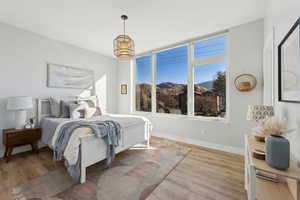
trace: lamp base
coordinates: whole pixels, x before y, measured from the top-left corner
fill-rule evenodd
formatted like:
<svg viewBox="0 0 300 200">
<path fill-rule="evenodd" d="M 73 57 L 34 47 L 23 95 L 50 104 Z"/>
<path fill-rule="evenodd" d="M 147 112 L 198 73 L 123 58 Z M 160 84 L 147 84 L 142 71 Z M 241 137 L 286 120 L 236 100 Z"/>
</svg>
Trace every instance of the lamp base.
<svg viewBox="0 0 300 200">
<path fill-rule="evenodd" d="M 17 111 L 15 115 L 16 125 L 16 129 L 24 129 L 24 126 L 26 122 L 27 116 L 27 112 L 24 110 L 19 110 L 21 111 Z"/>
</svg>

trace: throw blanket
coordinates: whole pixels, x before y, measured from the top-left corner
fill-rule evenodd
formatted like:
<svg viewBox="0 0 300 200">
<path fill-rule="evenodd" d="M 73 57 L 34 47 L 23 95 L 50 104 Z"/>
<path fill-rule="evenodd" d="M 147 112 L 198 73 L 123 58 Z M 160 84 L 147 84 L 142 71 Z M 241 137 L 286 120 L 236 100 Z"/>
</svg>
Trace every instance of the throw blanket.
<svg viewBox="0 0 300 200">
<path fill-rule="evenodd" d="M 107 165 L 110 166 L 115 156 L 115 149 L 119 144 L 121 137 L 121 127 L 119 123 L 111 120 L 105 121 L 71 121 L 66 123 L 59 129 L 58 136 L 55 141 L 54 156 L 54 160 L 62 160 L 63 158 L 64 152 L 73 133 L 75 129 L 85 127 L 90 128 L 95 136 L 104 140 L 107 145 Z M 75 165 L 70 165 L 66 159 L 65 161 L 65 165 L 71 177 L 77 180 L 79 180 L 81 173 L 80 168 L 81 162 L 80 155 L 79 151 L 79 158 Z"/>
</svg>

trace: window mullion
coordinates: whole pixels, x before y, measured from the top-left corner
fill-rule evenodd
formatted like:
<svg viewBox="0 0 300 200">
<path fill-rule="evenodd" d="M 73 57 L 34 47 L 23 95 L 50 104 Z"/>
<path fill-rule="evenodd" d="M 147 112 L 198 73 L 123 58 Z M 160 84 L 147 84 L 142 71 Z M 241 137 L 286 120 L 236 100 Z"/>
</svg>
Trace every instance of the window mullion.
<svg viewBox="0 0 300 200">
<path fill-rule="evenodd" d="M 131 63 L 132 68 L 131 66 L 130 70 L 131 68 L 131 76 L 133 77 L 131 81 L 132 84 L 131 89 L 131 96 L 132 104 L 130 110 L 132 112 L 136 112 L 136 91 L 137 83 L 136 78 L 137 80 L 136 70 L 137 72 L 136 67 L 137 67 L 136 60 L 137 59 L 134 59 Z"/>
<path fill-rule="evenodd" d="M 192 43 L 191 45 L 190 43 L 188 46 L 188 83 L 187 90 L 188 110 L 188 115 L 190 116 L 194 116 L 194 77 L 193 62 L 194 56 L 193 52 L 194 52 Z"/>
<path fill-rule="evenodd" d="M 156 71 L 157 67 L 156 58 L 156 54 L 153 54 L 152 57 L 152 84 L 151 97 L 152 113 L 156 113 L 156 85 L 157 75 Z"/>
<path fill-rule="evenodd" d="M 193 65 L 198 66 L 206 65 L 214 63 L 223 62 L 226 60 L 226 55 L 221 55 L 223 56 L 214 56 L 206 58 L 200 59 L 194 59 L 192 62 Z"/>
</svg>

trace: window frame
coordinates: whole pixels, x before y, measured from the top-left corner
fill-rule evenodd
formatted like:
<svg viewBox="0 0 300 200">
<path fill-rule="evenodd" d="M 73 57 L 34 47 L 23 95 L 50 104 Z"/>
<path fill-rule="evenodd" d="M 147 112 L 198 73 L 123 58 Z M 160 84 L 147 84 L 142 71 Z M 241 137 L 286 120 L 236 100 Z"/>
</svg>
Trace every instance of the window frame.
<svg viewBox="0 0 300 200">
<path fill-rule="evenodd" d="M 132 71 L 133 79 L 132 77 L 133 87 L 133 104 L 131 112 L 133 114 L 150 115 L 156 117 L 165 117 L 179 119 L 187 119 L 207 121 L 217 121 L 228 122 L 230 114 L 229 109 L 229 88 L 230 81 L 229 68 L 229 35 L 227 31 L 224 32 L 212 35 L 207 37 L 203 37 L 178 44 L 171 45 L 167 47 L 141 54 L 137 55 L 134 59 Z M 183 46 L 187 46 L 188 61 L 187 62 L 187 89 L 188 87 L 187 96 L 187 108 L 188 110 L 187 115 L 180 114 L 166 113 L 156 113 L 156 92 L 157 70 L 156 61 L 157 53 L 168 50 L 177 48 Z M 225 117 L 218 117 L 196 116 L 194 114 L 194 83 L 195 75 L 194 70 L 196 66 L 217 63 L 222 61 L 225 65 L 226 75 L 226 113 Z M 151 65 L 152 79 L 151 86 L 152 84 L 151 97 L 152 102 L 151 112 L 141 111 L 136 111 L 136 83 L 137 85 L 136 76 L 136 59 L 146 56 L 152 56 L 151 62 L 152 61 Z M 200 42 L 224 36 L 226 37 L 225 50 L 225 54 L 220 56 L 213 56 L 201 59 L 195 58 L 194 51 L 194 44 Z"/>
<path fill-rule="evenodd" d="M 131 113 L 142 114 L 146 114 L 153 113 L 153 91 L 156 90 L 156 86 L 154 89 L 153 86 L 154 77 L 153 72 L 153 54 L 151 53 L 146 53 L 134 58 L 132 64 L 131 62 L 132 68 L 132 86 L 133 84 L 132 91 L 132 99 Z M 144 111 L 140 111 L 136 110 L 136 87 L 137 81 L 136 77 L 137 69 L 136 59 L 140 58 L 141 57 L 147 57 L 145 56 L 150 56 L 151 58 L 151 95 L 151 112 Z M 156 95 L 155 96 L 156 98 Z"/>
</svg>

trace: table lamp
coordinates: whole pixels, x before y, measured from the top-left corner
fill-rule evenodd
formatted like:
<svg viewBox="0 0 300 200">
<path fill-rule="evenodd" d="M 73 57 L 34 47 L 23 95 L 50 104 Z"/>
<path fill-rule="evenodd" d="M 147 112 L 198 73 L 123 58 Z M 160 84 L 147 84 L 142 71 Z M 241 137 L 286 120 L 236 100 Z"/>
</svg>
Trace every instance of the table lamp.
<svg viewBox="0 0 300 200">
<path fill-rule="evenodd" d="M 21 96 L 19 97 L 12 97 L 8 98 L 7 103 L 7 110 L 11 110 L 16 112 L 15 118 L 16 124 L 16 129 L 23 129 L 26 122 L 27 116 L 27 110 L 29 110 L 33 108 L 33 104 L 32 97 L 25 96 Z"/>
<path fill-rule="evenodd" d="M 266 119 L 270 117 L 274 116 L 274 110 L 273 106 L 259 105 L 249 105 L 248 108 L 247 116 L 247 120 L 255 120 L 258 124 L 259 122 L 260 121 Z M 255 139 L 258 141 L 264 141 L 265 137 L 259 135 L 255 135 Z"/>
<path fill-rule="evenodd" d="M 274 111 L 273 106 L 257 105 L 249 105 L 248 108 L 247 116 L 247 120 L 253 120 L 257 121 L 266 119 L 270 117 L 274 116 Z"/>
</svg>

